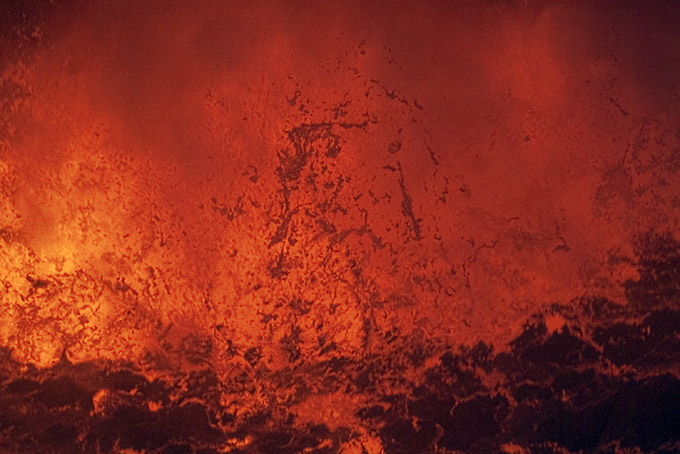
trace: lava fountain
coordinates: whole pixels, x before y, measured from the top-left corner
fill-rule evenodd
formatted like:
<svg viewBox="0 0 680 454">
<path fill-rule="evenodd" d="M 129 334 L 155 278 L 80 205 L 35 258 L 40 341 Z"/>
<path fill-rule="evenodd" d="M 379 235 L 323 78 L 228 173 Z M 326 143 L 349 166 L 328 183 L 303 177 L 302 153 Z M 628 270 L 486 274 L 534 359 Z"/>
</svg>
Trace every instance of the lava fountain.
<svg viewBox="0 0 680 454">
<path fill-rule="evenodd" d="M 587 2 L 534 1 L 424 2 L 412 5 L 354 1 L 322 4 L 307 2 L 104 2 L 28 0 L 2 3 L 0 17 L 0 452 L 180 454 L 254 453 L 305 454 L 675 452 L 680 449 L 680 85 L 680 8 L 669 2 L 598 4 Z"/>
</svg>

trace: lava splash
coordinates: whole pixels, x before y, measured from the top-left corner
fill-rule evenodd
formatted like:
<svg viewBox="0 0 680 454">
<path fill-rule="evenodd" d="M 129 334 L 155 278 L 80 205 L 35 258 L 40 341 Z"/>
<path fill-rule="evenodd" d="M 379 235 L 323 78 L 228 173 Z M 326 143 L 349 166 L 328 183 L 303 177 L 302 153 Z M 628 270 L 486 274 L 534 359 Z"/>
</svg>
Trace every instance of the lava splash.
<svg viewBox="0 0 680 454">
<path fill-rule="evenodd" d="M 586 2 L 533 1 L 429 2 L 411 5 L 353 1 L 318 5 L 306 2 L 105 2 L 24 0 L 0 6 L 0 452 L 167 454 L 266 453 L 292 454 L 543 453 L 651 453 L 680 451 L 680 90 L 680 8 L 668 2 L 597 4 Z"/>
</svg>

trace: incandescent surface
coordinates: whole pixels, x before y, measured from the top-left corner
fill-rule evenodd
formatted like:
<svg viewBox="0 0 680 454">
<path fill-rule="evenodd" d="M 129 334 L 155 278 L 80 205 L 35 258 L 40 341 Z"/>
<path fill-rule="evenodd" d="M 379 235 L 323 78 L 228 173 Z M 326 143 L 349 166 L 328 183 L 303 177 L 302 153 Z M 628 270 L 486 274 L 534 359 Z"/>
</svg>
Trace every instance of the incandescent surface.
<svg viewBox="0 0 680 454">
<path fill-rule="evenodd" d="M 452 453 L 677 452 L 680 448 L 680 84 L 680 8 L 668 2 L 619 2 L 615 7 L 583 2 L 534 1 L 428 2 L 407 6 L 358 1 L 319 5 L 301 1 L 285 2 L 101 2 L 31 0 L 0 5 L 0 451 L 10 453 Z"/>
</svg>

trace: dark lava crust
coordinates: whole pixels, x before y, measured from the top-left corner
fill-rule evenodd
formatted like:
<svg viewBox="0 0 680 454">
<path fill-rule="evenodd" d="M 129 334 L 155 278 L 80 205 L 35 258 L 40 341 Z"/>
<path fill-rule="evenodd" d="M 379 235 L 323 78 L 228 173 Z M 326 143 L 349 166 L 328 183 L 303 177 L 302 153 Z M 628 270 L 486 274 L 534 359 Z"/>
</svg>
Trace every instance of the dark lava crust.
<svg viewBox="0 0 680 454">
<path fill-rule="evenodd" d="M 512 342 L 510 353 L 494 354 L 492 348 L 482 343 L 472 348 L 456 348 L 441 355 L 437 365 L 426 369 L 420 383 L 411 385 L 409 393 L 376 395 L 373 404 L 355 410 L 364 427 L 379 435 L 385 454 L 452 452 L 482 453 L 505 452 L 560 453 L 564 452 L 635 453 L 679 452 L 680 440 L 680 381 L 677 370 L 680 353 L 680 245 L 667 236 L 655 236 L 640 242 L 639 259 L 640 279 L 626 283 L 629 305 L 620 306 L 603 299 L 585 299 L 553 310 L 568 322 L 560 329 L 549 333 L 543 313 L 528 319 L 525 331 Z M 241 384 L 221 383 L 209 368 L 171 381 L 149 381 L 128 366 L 100 363 L 72 364 L 65 359 L 51 370 L 20 367 L 4 349 L 0 361 L 0 451 L 8 453 L 110 453 L 125 450 L 162 454 L 259 453 L 340 453 L 346 443 L 360 435 L 349 429 L 331 430 L 323 424 L 296 425 L 296 415 L 284 408 L 247 415 L 221 407 L 219 393 Z M 348 359 L 327 367 L 328 374 L 344 370 L 347 383 L 341 383 L 348 393 L 375 392 L 375 384 L 391 372 L 386 358 L 366 358 L 358 362 Z M 503 377 L 492 386 L 488 377 Z M 296 380 L 287 380 L 281 386 L 293 386 Z M 244 352 L 252 362 L 254 352 Z M 411 364 L 421 364 L 417 357 Z"/>
</svg>

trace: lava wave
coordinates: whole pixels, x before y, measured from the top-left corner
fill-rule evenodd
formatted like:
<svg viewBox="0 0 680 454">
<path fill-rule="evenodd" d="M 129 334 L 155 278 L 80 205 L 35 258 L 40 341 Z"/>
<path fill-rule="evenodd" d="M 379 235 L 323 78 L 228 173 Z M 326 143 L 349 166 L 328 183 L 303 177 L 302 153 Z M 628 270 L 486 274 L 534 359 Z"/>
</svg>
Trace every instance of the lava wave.
<svg viewBox="0 0 680 454">
<path fill-rule="evenodd" d="M 602 4 L 550 1 L 427 2 L 411 5 L 351 1 L 319 5 L 307 2 L 97 2 L 28 0 L 0 5 L 0 448 L 1 452 L 198 454 L 221 453 L 457 453 L 676 452 L 680 445 L 680 237 L 680 27 L 680 8 L 667 2 Z"/>
</svg>

